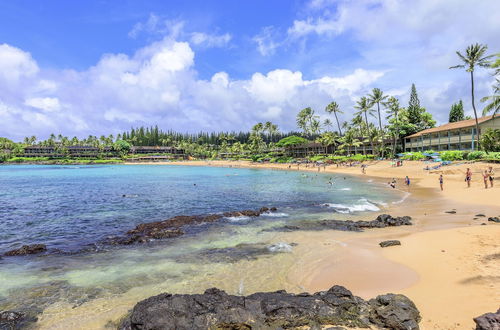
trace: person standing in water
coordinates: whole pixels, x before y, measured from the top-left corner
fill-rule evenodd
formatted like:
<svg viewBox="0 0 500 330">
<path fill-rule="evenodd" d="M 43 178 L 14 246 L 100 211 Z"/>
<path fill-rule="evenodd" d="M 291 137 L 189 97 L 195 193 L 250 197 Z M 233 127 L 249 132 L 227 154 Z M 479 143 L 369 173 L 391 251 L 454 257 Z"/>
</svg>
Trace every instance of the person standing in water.
<svg viewBox="0 0 500 330">
<path fill-rule="evenodd" d="M 470 169 L 471 168 L 467 168 L 465 180 L 467 183 L 468 188 L 470 188 L 471 179 L 472 175 L 472 173 Z"/>
<path fill-rule="evenodd" d="M 408 187 L 410 184 L 410 180 L 408 176 L 406 176 L 405 179 L 405 183 Z"/>
<path fill-rule="evenodd" d="M 443 185 L 444 181 L 442 173 L 439 178 L 439 182 L 441 191 L 443 191 Z"/>
</svg>

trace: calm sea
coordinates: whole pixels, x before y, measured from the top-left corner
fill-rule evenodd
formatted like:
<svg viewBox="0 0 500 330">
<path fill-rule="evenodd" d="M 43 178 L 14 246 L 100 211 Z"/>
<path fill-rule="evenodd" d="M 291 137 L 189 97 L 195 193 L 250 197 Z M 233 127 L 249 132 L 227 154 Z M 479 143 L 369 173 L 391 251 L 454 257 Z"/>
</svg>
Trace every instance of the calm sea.
<svg viewBox="0 0 500 330">
<path fill-rule="evenodd" d="M 50 249 L 76 251 L 109 236 L 122 234 L 139 223 L 163 220 L 176 215 L 191 215 L 259 208 L 265 206 L 279 208 L 277 213 L 256 218 L 231 218 L 200 228 L 189 235 L 153 244 L 108 248 L 103 248 L 97 253 L 0 258 L 0 309 L 21 309 L 37 315 L 63 301 L 73 309 L 98 299 L 114 299 L 142 286 L 144 295 L 159 290 L 182 291 L 195 291 L 218 282 L 210 277 L 218 270 L 231 273 L 239 262 L 285 254 L 294 247 L 276 240 L 272 228 L 307 219 L 348 219 L 365 218 L 404 197 L 401 193 L 364 178 L 330 174 L 231 168 L 137 165 L 79 166 L 8 165 L 0 167 L 0 253 L 26 244 L 43 243 Z M 233 279 L 235 291 L 244 291 L 245 274 L 240 274 L 241 278 Z M 59 307 L 63 319 L 65 308 Z M 135 293 L 134 298 L 143 296 Z"/>
</svg>

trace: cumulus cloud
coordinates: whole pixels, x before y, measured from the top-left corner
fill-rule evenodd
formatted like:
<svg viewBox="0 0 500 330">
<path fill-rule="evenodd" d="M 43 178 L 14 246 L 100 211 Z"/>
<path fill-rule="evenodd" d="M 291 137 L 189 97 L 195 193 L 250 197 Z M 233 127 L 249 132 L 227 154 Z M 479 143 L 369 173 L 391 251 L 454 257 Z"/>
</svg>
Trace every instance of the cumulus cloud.
<svg viewBox="0 0 500 330">
<path fill-rule="evenodd" d="M 46 111 L 47 112 L 55 112 L 60 110 L 61 108 L 58 98 L 52 97 L 34 97 L 28 99 L 23 103 L 28 106 L 29 106 Z"/>
<path fill-rule="evenodd" d="M 157 125 L 182 131 L 249 129 L 256 121 L 273 120 L 286 129 L 294 128 L 295 114 L 302 108 L 308 106 L 322 107 L 334 97 L 347 99 L 384 75 L 383 72 L 359 69 L 341 77 L 324 76 L 309 80 L 305 79 L 300 71 L 278 69 L 263 73 L 257 72 L 248 79 L 233 79 L 225 72 L 215 73 L 209 80 L 199 79 L 195 67 L 195 53 L 189 43 L 166 38 L 138 50 L 134 55 L 118 54 L 105 54 L 95 65 L 84 71 L 65 70 L 57 73 L 40 70 L 30 54 L 20 49 L 10 46 L 9 50 L 32 64 L 19 67 L 19 72 L 0 84 L 0 120 L 10 124 L 1 126 L 1 135 L 19 139 L 23 136 L 35 134 L 45 137 L 52 132 L 74 135 L 117 133 L 136 125 Z M 23 89 L 17 90 L 15 97 L 7 101 L 4 87 L 16 82 L 16 76 L 30 75 L 30 79 Z M 6 74 L 0 69 L 0 75 Z"/>
</svg>

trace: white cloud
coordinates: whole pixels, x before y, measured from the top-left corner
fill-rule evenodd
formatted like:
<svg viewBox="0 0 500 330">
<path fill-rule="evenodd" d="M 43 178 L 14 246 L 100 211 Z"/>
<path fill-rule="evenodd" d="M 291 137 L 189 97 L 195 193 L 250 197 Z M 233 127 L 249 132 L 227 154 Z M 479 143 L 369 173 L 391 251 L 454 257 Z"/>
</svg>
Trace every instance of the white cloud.
<svg viewBox="0 0 500 330">
<path fill-rule="evenodd" d="M 32 58 L 30 54 L 7 44 L 0 44 L 0 80 L 6 81 L 12 84 L 18 82 L 22 78 L 27 78 L 31 77 L 37 73 L 39 69 L 36 63 Z"/>
<path fill-rule="evenodd" d="M 47 112 L 56 112 L 60 110 L 61 106 L 59 102 L 59 99 L 55 97 L 33 97 L 35 98 L 30 98 L 25 101 L 24 104 L 35 108 L 43 110 Z"/>
<path fill-rule="evenodd" d="M 213 35 L 205 33 L 199 32 L 192 32 L 190 39 L 191 43 L 198 46 L 211 47 L 222 47 L 228 44 L 232 38 L 231 34 L 227 33 L 221 35 L 213 34 Z"/>
<path fill-rule="evenodd" d="M 199 79 L 194 68 L 195 53 L 187 42 L 180 42 L 167 37 L 138 50 L 134 55 L 106 54 L 93 66 L 81 72 L 69 70 L 48 73 L 43 70 L 32 72 L 28 83 L 14 94 L 5 92 L 8 81 L 0 83 L 0 120 L 9 124 L 0 128 L 0 135 L 19 139 L 26 135 L 46 136 L 53 132 L 69 135 L 88 135 L 114 134 L 138 125 L 158 125 L 166 129 L 174 129 L 182 131 L 249 129 L 256 121 L 273 120 L 286 130 L 295 128 L 295 115 L 302 107 L 313 106 L 320 109 L 334 97 L 348 100 L 351 96 L 383 76 L 382 72 L 359 69 L 340 77 L 325 76 L 306 81 L 301 72 L 279 69 L 263 73 L 257 72 L 248 79 L 233 79 L 225 72 L 218 72 L 208 80 Z M 22 58 L 30 59 L 29 54 L 19 49 L 12 47 Z M 32 60 L 32 67 L 37 67 L 37 63 Z"/>
<path fill-rule="evenodd" d="M 274 27 L 270 26 L 263 28 L 260 33 L 251 39 L 257 44 L 257 49 L 261 55 L 266 56 L 274 54 L 277 48 L 281 46 L 284 43 L 277 41 L 278 34 Z"/>
</svg>

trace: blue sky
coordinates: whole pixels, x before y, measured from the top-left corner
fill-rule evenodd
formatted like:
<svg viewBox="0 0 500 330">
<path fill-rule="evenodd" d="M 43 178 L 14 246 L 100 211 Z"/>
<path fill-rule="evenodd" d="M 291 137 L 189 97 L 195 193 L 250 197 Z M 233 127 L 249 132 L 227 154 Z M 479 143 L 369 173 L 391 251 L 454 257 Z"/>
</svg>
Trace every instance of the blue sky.
<svg viewBox="0 0 500 330">
<path fill-rule="evenodd" d="M 500 52 L 500 6 L 496 0 L 483 0 L 478 3 L 461 0 L 435 0 L 403 1 L 399 0 L 215 1 L 2 1 L 0 5 L 0 135 L 19 140 L 27 134 L 45 138 L 51 133 L 80 136 L 118 133 L 132 126 L 157 124 L 163 128 L 184 131 L 246 130 L 259 121 L 274 121 L 283 130 L 294 129 L 295 115 L 302 107 L 311 106 L 325 119 L 324 106 L 334 99 L 344 108 L 343 121 L 351 118 L 355 101 L 376 86 L 397 97 L 406 106 L 411 83 L 415 83 L 423 105 L 441 122 L 445 122 L 451 104 L 463 98 L 466 109 L 470 109 L 469 83 L 466 72 L 447 68 L 458 63 L 455 52 L 475 42 L 488 44 L 491 53 Z M 491 92 L 492 76 L 485 69 L 476 72 L 478 98 Z"/>
</svg>

